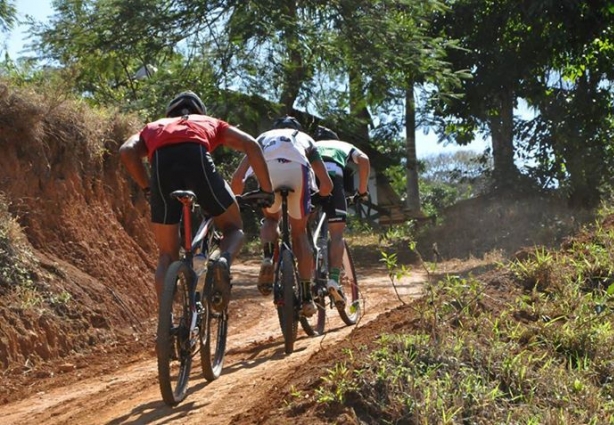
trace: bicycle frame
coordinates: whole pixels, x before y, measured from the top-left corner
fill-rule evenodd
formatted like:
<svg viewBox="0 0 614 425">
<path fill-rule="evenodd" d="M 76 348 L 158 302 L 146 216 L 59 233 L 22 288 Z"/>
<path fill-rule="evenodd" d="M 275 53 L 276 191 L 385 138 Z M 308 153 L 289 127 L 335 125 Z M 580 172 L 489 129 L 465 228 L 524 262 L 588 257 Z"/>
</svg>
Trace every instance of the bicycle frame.
<svg viewBox="0 0 614 425">
<path fill-rule="evenodd" d="M 195 207 L 193 194 L 188 192 L 180 192 L 176 195 L 176 199 L 182 203 L 183 219 L 182 218 L 184 235 L 183 244 L 184 253 L 181 261 L 185 262 L 189 265 L 190 269 L 194 271 L 194 253 L 198 247 L 198 243 L 202 241 L 205 235 L 212 223 L 212 219 L 204 220 L 199 229 L 194 239 L 192 237 L 192 213 Z M 196 293 L 196 288 L 198 277 L 194 272 L 195 279 L 190 282 L 190 309 L 192 313 L 192 317 L 189 329 L 192 333 L 196 326 L 198 316 L 203 310 L 197 306 Z"/>
<path fill-rule="evenodd" d="M 288 201 L 288 196 L 292 189 L 288 187 L 279 187 L 275 191 L 280 194 L 282 200 L 281 205 L 281 217 L 278 223 L 281 238 L 275 248 L 274 255 L 273 302 L 277 311 L 284 340 L 285 353 L 290 354 L 294 349 L 294 345 L 297 335 L 298 323 L 304 321 L 305 317 L 300 314 L 303 300 L 303 290 L 300 280 L 295 255 L 292 248 L 291 232 L 291 226 L 289 222 Z M 238 199 L 240 206 L 259 206 L 258 199 L 248 195 Z"/>
<path fill-rule="evenodd" d="M 313 252 L 313 257 L 315 261 L 315 270 L 316 274 L 315 278 L 316 288 L 317 291 L 323 290 L 326 291 L 326 280 L 328 276 L 328 258 L 325 259 L 321 258 L 325 255 L 328 256 L 328 252 L 323 253 L 326 247 L 322 245 L 322 241 L 327 245 L 328 237 L 328 217 L 326 212 L 319 205 L 317 213 L 317 221 L 314 231 L 309 225 L 307 229 L 312 246 Z M 320 270 L 324 264 L 326 270 Z"/>
<path fill-rule="evenodd" d="M 191 194 L 182 194 L 176 198 L 182 203 L 183 207 L 182 211 L 183 215 L 183 227 L 184 237 L 182 243 L 182 247 L 184 250 L 182 261 L 186 261 L 193 270 L 194 266 L 194 256 L 200 252 L 204 253 L 208 252 L 208 247 L 211 246 L 211 241 L 215 233 L 210 231 L 214 224 L 213 217 L 208 217 L 204 218 L 194 236 L 192 238 L 192 213 L 199 204 L 195 204 Z M 207 240 L 204 236 L 208 236 Z"/>
<path fill-rule="evenodd" d="M 328 290 L 330 259 L 329 255 L 330 241 L 328 231 L 328 215 L 327 210 L 321 202 L 314 202 L 315 208 L 309 221 L 307 229 L 312 250 L 315 268 L 314 273 L 315 283 L 312 290 L 312 294 L 318 308 L 318 314 L 316 322 L 300 322 L 308 335 L 323 334 L 326 318 L 326 312 L 328 308 L 337 310 L 342 321 L 347 325 L 355 324 L 360 312 L 358 288 L 353 262 L 349 248 L 345 239 L 343 249 L 341 273 L 339 283 L 343 287 L 346 299 L 345 303 L 339 303 L 334 294 Z"/>
<path fill-rule="evenodd" d="M 193 237 L 192 230 L 192 214 L 198 206 L 196 196 L 193 192 L 185 190 L 171 192 L 171 196 L 182 204 L 182 219 L 178 233 L 183 235 L 180 245 L 183 250 L 179 258 L 170 264 L 164 279 L 164 287 L 160 300 L 156 346 L 160 387 L 163 399 L 169 405 L 174 406 L 186 397 L 193 357 L 200 352 L 203 375 L 209 381 L 217 379 L 222 371 L 225 351 L 228 317 L 227 312 L 212 312 L 208 298 L 202 297 L 206 292 L 199 290 L 200 283 L 199 276 L 194 268 L 196 255 L 202 253 L 205 260 L 210 260 L 218 250 L 219 236 L 215 230 L 213 218 L 205 216 Z M 205 286 L 212 281 L 204 278 Z"/>
<path fill-rule="evenodd" d="M 193 239 L 190 244 L 190 250 L 192 257 L 197 254 L 199 250 L 203 253 L 208 251 L 208 249 L 211 245 L 211 241 L 214 236 L 214 232 L 211 232 L 214 222 L 212 217 L 208 217 L 203 220 Z M 209 235 L 207 239 L 205 239 L 205 235 Z"/>
<path fill-rule="evenodd" d="M 317 205 L 312 213 L 317 215 L 317 223 L 314 231 L 312 231 L 310 226 L 308 225 L 307 229 L 311 243 L 312 243 L 314 255 L 314 260 L 316 260 L 316 272 L 319 265 L 317 262 L 323 248 L 318 242 L 322 239 L 328 241 L 328 215 L 322 205 Z M 346 197 L 346 202 L 350 205 L 351 198 Z M 340 210 L 336 210 L 338 214 L 341 213 L 348 214 Z M 326 275 L 328 275 L 328 270 L 326 270 Z M 315 219 L 311 217 L 310 221 Z M 327 266 L 329 260 L 326 260 Z M 324 281 L 324 286 L 327 284 Z"/>
</svg>

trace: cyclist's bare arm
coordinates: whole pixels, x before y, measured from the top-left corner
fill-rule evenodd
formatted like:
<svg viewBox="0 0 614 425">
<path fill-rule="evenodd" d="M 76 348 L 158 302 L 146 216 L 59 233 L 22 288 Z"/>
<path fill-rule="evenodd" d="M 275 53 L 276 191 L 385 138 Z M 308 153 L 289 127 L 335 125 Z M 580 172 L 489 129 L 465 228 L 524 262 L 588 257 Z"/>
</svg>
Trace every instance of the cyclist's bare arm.
<svg viewBox="0 0 614 425">
<path fill-rule="evenodd" d="M 370 172 L 370 160 L 368 156 L 360 150 L 356 149 L 357 156 L 354 159 L 358 166 L 359 181 L 358 188 L 358 192 L 362 194 L 367 193 L 368 189 L 368 183 Z"/>
<path fill-rule="evenodd" d="M 233 174 L 231 181 L 231 188 L 235 194 L 242 194 L 244 187 L 244 182 L 245 176 L 249 167 L 249 162 L 247 156 L 244 156 L 241 161 L 239 165 Z"/>
<path fill-rule="evenodd" d="M 149 178 L 142 159 L 147 155 L 147 149 L 144 142 L 137 133 L 129 137 L 122 145 L 119 150 L 120 156 L 122 162 L 133 179 L 134 179 L 141 189 L 147 188 L 149 185 Z"/>
<path fill-rule="evenodd" d="M 263 155 L 262 149 L 255 139 L 250 135 L 232 126 L 225 130 L 223 136 L 225 140 L 225 145 L 237 151 L 245 153 L 248 161 L 254 172 L 263 191 L 272 192 L 272 185 L 266 162 Z"/>
</svg>

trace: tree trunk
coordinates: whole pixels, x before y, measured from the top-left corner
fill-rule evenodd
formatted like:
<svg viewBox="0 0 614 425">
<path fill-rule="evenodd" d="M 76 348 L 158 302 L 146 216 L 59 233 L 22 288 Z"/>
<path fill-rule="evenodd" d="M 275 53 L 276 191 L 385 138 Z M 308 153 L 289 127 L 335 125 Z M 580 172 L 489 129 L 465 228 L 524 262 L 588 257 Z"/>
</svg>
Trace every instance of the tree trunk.
<svg viewBox="0 0 614 425">
<path fill-rule="evenodd" d="M 515 104 L 514 94 L 512 90 L 508 90 L 500 93 L 498 111 L 489 117 L 489 126 L 491 131 L 493 159 L 493 176 L 497 189 L 505 189 L 514 186 L 519 175 L 519 171 L 514 162 L 513 125 L 513 112 Z"/>
<path fill-rule="evenodd" d="M 295 101 L 298 97 L 303 82 L 306 78 L 307 72 L 303 59 L 299 37 L 297 32 L 298 24 L 297 9 L 295 0 L 288 0 L 284 2 L 284 8 L 289 20 L 286 24 L 284 31 L 284 40 L 288 56 L 287 60 L 283 66 L 283 70 L 284 74 L 283 79 L 282 92 L 280 96 L 280 103 L 282 106 L 282 113 L 291 115 L 293 110 Z"/>
<path fill-rule="evenodd" d="M 351 141 L 360 148 L 369 144 L 369 127 L 371 124 L 371 117 L 367 107 L 367 103 L 365 97 L 365 92 L 363 88 L 363 82 L 362 75 L 350 67 L 349 72 L 350 107 L 350 112 L 351 120 L 349 129 L 351 134 L 357 138 Z"/>
<path fill-rule="evenodd" d="M 599 131 L 595 128 L 588 132 L 583 125 L 591 121 L 586 115 L 599 116 L 599 112 L 593 110 L 594 106 L 593 102 L 597 97 L 599 78 L 589 78 L 588 72 L 578 78 L 576 92 L 574 99 L 576 109 L 583 111 L 576 119 L 571 119 L 566 122 L 564 135 L 566 148 L 562 150 L 569 178 L 570 189 L 569 200 L 570 206 L 578 208 L 593 208 L 599 205 L 601 198 L 600 188 L 602 183 L 603 158 L 607 157 L 607 151 L 601 148 L 601 144 L 594 141 L 593 137 Z"/>
<path fill-rule="evenodd" d="M 405 113 L 406 129 L 406 183 L 407 195 L 406 204 L 409 210 L 413 212 L 421 212 L 421 206 L 418 177 L 418 163 L 416 149 L 416 129 L 414 89 L 414 83 L 410 80 L 407 88 L 405 97 L 406 109 Z"/>
</svg>

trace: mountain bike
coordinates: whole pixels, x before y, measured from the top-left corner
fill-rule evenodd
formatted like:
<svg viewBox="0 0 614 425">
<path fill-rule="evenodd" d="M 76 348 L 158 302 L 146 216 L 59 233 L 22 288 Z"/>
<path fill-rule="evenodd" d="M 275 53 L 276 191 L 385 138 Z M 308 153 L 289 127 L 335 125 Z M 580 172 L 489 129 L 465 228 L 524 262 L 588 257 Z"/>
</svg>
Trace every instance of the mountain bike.
<svg viewBox="0 0 614 425">
<path fill-rule="evenodd" d="M 280 242 L 276 250 L 277 254 L 274 263 L 273 302 L 276 308 L 284 342 L 285 354 L 291 354 L 294 349 L 294 344 L 297 337 L 299 321 L 303 322 L 307 320 L 302 313 L 303 288 L 299 285 L 300 281 L 295 256 L 292 249 L 288 209 L 288 196 L 292 189 L 287 187 L 281 187 L 276 190 L 281 196 Z M 243 206 L 258 206 L 258 200 L 254 195 L 256 191 L 237 196 L 238 203 Z"/>
<path fill-rule="evenodd" d="M 305 332 L 309 335 L 323 334 L 325 326 L 327 309 L 336 309 L 343 322 L 348 326 L 355 325 L 361 314 L 361 303 L 358 282 L 353 259 L 350 248 L 346 240 L 344 240 L 344 248 L 339 283 L 346 298 L 346 302 L 337 302 L 327 289 L 329 261 L 328 215 L 324 209 L 320 196 L 312 196 L 312 204 L 314 208 L 310 218 L 307 230 L 314 257 L 315 271 L 315 276 L 312 295 L 315 303 L 318 308 L 318 312 L 313 319 L 303 319 L 301 324 Z M 346 199 L 349 205 L 353 202 L 351 197 Z"/>
<path fill-rule="evenodd" d="M 227 309 L 221 312 L 214 311 L 211 307 L 211 302 L 215 302 L 210 280 L 206 279 L 207 262 L 216 261 L 220 254 L 219 245 L 222 236 L 216 229 L 212 218 L 203 215 L 193 192 L 184 190 L 173 191 L 171 196 L 183 204 L 180 228 L 182 237 L 182 251 L 181 258 L 170 265 L 165 277 L 163 291 L 160 301 L 156 345 L 158 365 L 159 384 L 163 400 L 167 404 L 173 406 L 181 402 L 186 397 L 193 357 L 199 352 L 204 377 L 209 381 L 217 379 L 220 375 L 224 361 L 228 323 L 228 314 Z M 198 216 L 198 212 L 202 221 L 193 238 L 193 215 Z M 195 263 L 200 263 L 204 266 L 196 274 Z"/>
</svg>

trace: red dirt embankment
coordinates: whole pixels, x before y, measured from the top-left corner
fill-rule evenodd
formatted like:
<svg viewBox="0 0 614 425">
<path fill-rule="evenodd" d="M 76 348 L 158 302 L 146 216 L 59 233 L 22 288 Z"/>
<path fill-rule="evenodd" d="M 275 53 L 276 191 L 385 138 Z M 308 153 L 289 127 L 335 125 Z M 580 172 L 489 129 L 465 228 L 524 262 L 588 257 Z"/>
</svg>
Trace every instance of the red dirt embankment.
<svg viewBox="0 0 614 425">
<path fill-rule="evenodd" d="M 85 105 L 70 101 L 44 98 L 41 94 L 17 90 L 0 81 L 0 203 L 3 211 L 0 238 L 0 363 L 5 377 L 27 373 L 45 375 L 45 364 L 62 359 L 65 368 L 78 367 L 78 362 L 72 360 L 93 351 L 107 349 L 121 340 L 131 340 L 130 326 L 138 327 L 156 309 L 151 280 L 154 263 L 154 244 L 149 231 L 147 205 L 120 165 L 117 152 L 122 141 L 139 124 L 126 118 L 96 115 Z M 18 223 L 11 238 L 7 236 L 7 220 Z M 2 386 L 0 401 L 10 393 L 10 385 Z"/>
</svg>

